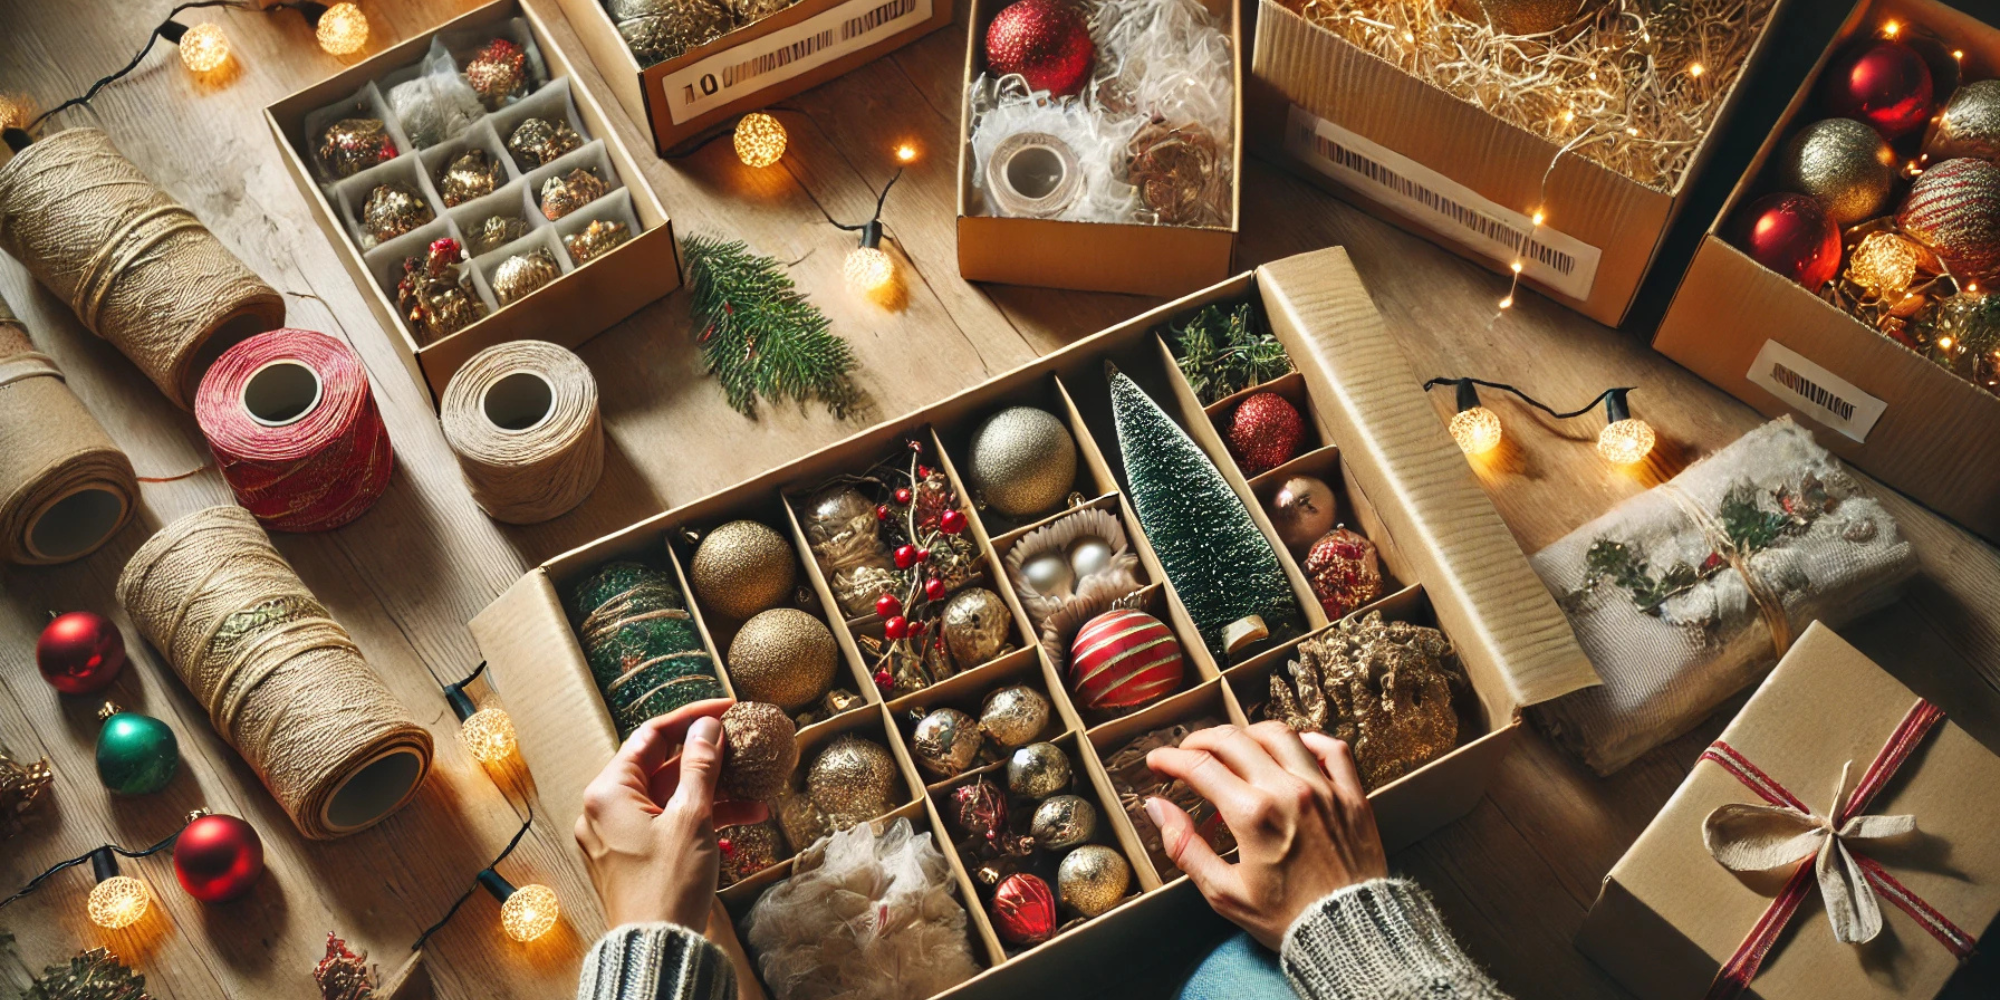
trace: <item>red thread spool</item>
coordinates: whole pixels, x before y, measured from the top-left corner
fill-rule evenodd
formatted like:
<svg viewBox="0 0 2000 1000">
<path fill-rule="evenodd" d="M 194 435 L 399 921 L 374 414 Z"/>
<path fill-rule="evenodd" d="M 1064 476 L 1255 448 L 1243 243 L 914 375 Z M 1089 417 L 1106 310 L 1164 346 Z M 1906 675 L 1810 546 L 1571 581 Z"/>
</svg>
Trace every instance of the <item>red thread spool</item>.
<svg viewBox="0 0 2000 1000">
<path fill-rule="evenodd" d="M 345 343 L 315 331 L 282 328 L 254 336 L 230 348 L 211 366 L 197 390 L 196 418 L 222 473 L 241 504 L 269 529 L 292 532 L 325 531 L 345 525 L 365 512 L 386 491 L 394 461 L 389 437 L 371 394 L 361 359 Z"/>
</svg>

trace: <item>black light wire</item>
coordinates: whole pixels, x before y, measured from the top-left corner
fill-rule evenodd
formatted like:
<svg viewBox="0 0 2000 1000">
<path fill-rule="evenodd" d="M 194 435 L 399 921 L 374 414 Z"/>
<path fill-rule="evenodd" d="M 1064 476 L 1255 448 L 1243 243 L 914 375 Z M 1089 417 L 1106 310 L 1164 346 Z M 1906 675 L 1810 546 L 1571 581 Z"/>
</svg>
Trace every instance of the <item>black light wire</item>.
<svg viewBox="0 0 2000 1000">
<path fill-rule="evenodd" d="M 441 919 L 423 931 L 411 947 L 412 952 L 419 951 L 435 933 L 443 929 L 470 898 L 477 893 L 482 884 L 476 875 L 473 882 L 454 902 Z M 521 842 L 531 827 L 534 820 L 533 802 L 529 801 L 526 820 L 506 846 L 481 872 L 490 871 L 506 860 Z"/>
<path fill-rule="evenodd" d="M 1572 412 L 1560 412 L 1532 397 L 1513 385 L 1466 377 L 1437 377 L 1424 382 L 1423 389 L 1427 392 L 1436 387 L 1447 385 L 1455 387 L 1468 384 L 1480 386 L 1509 393 L 1526 403 L 1558 419 L 1571 419 L 1589 414 L 1608 400 L 1636 390 L 1636 386 L 1613 387 L 1605 390 L 1583 407 Z"/>
<path fill-rule="evenodd" d="M 160 842 L 141 850 L 134 851 L 115 845 L 103 845 L 82 855 L 56 864 L 34 878 L 20 890 L 0 901 L 0 907 L 4 907 L 36 891 L 52 877 L 68 869 L 91 861 L 102 853 L 107 852 L 130 859 L 139 859 L 155 855 L 172 847 L 185 829 L 185 824 L 181 829 Z"/>
</svg>

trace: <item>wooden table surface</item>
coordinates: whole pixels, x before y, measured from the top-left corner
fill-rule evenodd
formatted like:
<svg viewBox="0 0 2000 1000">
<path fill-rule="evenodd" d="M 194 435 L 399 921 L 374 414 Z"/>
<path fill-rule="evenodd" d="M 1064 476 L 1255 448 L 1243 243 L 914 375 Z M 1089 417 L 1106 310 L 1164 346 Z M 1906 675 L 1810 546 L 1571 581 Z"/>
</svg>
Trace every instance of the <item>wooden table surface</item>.
<svg viewBox="0 0 2000 1000">
<path fill-rule="evenodd" d="M 965 17 L 951 28 L 787 102 L 806 111 L 780 168 L 751 171 L 721 142 L 672 163 L 641 156 L 678 232 L 737 235 L 780 258 L 858 352 L 868 403 L 852 423 L 793 408 L 768 408 L 756 423 L 737 416 L 696 366 L 684 291 L 656 303 L 580 350 L 601 379 L 610 448 L 604 480 L 581 509 L 542 526 L 508 529 L 486 519 L 469 499 L 427 401 L 412 383 L 288 177 L 260 118 L 263 106 L 338 69 L 297 16 L 194 10 L 187 19 L 225 22 L 238 64 L 225 82 L 195 82 L 165 46 L 94 104 L 122 151 L 193 210 L 287 298 L 290 323 L 349 341 L 366 360 L 400 460 L 391 489 L 373 511 L 343 530 L 276 541 L 397 693 L 438 736 L 437 770 L 415 803 L 372 831 L 329 844 L 307 844 L 116 608 L 112 586 L 126 559 L 162 523 L 231 496 L 214 472 L 146 487 L 136 521 L 93 557 L 59 569 L 5 569 L 0 629 L 0 742 L 20 756 L 49 756 L 58 774 L 54 793 L 30 831 L 0 847 L 0 885 L 10 890 L 49 864 L 109 841 L 134 846 L 160 839 L 195 805 L 246 817 L 263 832 L 270 874 L 246 900 L 207 908 L 177 890 L 166 858 L 129 862 L 167 911 L 137 934 L 99 931 L 82 917 L 89 877 L 78 869 L 0 915 L 27 966 L 57 961 L 78 948 L 105 943 L 143 969 L 156 998 L 305 996 L 328 930 L 343 934 L 390 968 L 512 834 L 523 812 L 461 749 L 439 688 L 478 661 L 464 622 L 532 564 L 638 519 L 755 474 L 870 423 L 931 402 L 1151 306 L 1146 298 L 969 285 L 955 274 L 954 180 Z M 1638 473 L 1613 472 L 1593 453 L 1594 420 L 1557 424 L 1504 400 L 1488 399 L 1507 424 L 1509 446 L 1478 470 L 1525 550 L 1532 551 L 1731 440 L 1762 418 L 1644 347 L 1532 294 L 1496 319 L 1504 281 L 1256 161 L 1247 165 L 1238 267 L 1343 244 L 1423 374 L 1475 374 L 1524 384 L 1549 400 L 1586 399 L 1608 384 L 1638 384 L 1633 404 L 1663 435 L 1657 454 Z M 1603 781 L 1530 735 L 1505 764 L 1489 796 L 1469 815 L 1394 860 L 1433 891 L 1471 952 L 1519 997 L 1623 995 L 1569 943 L 1603 875 L 1670 795 L 1722 717 Z M 1996 747 L 2000 730 L 2000 552 L 1891 494 L 1886 497 L 1925 566 L 1905 601 L 1845 633 Z M 160 795 L 113 801 L 92 773 L 96 699 L 60 698 L 34 674 L 31 648 L 49 609 L 108 612 L 126 626 L 134 660 L 109 696 L 168 721 L 183 741 L 185 773 Z M 491 899 L 476 897 L 426 952 L 438 995 L 451 998 L 565 997 L 598 924 L 566 830 L 538 821 L 505 873 L 553 885 L 572 914 L 551 939 L 523 949 L 502 938 Z M 0 289 L 144 476 L 179 474 L 208 458 L 196 425 L 10 260 L 0 259 Z M 126 0 L 0 0 L 0 93 L 25 93 L 46 107 L 126 60 L 167 4 Z M 901 142 L 921 150 L 884 215 L 910 294 L 901 312 L 858 303 L 841 287 L 840 262 L 853 241 L 820 217 L 864 218 Z M 373 52 L 470 8 L 468 0 L 368 0 Z M 581 82 L 617 110 L 553 0 L 527 0 L 580 65 Z M 1996 962 L 1978 960 L 1953 983 L 1956 996 L 1996 996 Z M 637 152 L 651 141 L 619 112 L 620 135 Z"/>
</svg>

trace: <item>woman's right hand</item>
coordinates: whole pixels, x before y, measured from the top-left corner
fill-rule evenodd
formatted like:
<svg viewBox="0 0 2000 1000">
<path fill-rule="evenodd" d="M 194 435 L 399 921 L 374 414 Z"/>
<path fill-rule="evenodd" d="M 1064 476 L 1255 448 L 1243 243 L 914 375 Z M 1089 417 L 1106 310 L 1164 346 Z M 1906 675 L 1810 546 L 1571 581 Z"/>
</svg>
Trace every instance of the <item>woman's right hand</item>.
<svg viewBox="0 0 2000 1000">
<path fill-rule="evenodd" d="M 1162 798 L 1149 798 L 1144 807 L 1161 832 L 1167 852 L 1218 912 L 1272 950 L 1279 950 L 1290 926 L 1315 902 L 1339 889 L 1388 874 L 1385 853 L 1348 744 L 1320 733 L 1296 734 L 1282 723 L 1266 721 L 1241 729 L 1227 724 L 1193 733 L 1176 748 L 1154 749 L 1146 760 L 1152 770 L 1183 781 L 1214 806 L 1238 842 L 1239 862 L 1227 863 L 1200 837 L 1188 813 Z"/>
</svg>

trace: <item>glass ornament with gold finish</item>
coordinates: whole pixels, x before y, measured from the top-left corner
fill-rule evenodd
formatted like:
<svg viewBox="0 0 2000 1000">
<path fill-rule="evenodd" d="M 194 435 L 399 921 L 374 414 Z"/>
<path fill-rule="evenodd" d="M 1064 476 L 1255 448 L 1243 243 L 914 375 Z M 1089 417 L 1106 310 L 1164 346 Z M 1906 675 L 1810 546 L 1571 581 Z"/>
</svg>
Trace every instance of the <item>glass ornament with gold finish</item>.
<svg viewBox="0 0 2000 1000">
<path fill-rule="evenodd" d="M 787 146 L 787 132 L 777 118 L 765 112 L 753 112 L 743 116 L 738 123 L 733 136 L 734 148 L 741 162 L 750 167 L 759 168 L 771 166 L 780 160 Z"/>
<path fill-rule="evenodd" d="M 1902 236 L 1887 232 L 1875 232 L 1863 238 L 1849 257 L 1849 277 L 1869 293 L 1881 299 L 1891 299 L 1906 290 L 1915 279 L 1919 256 L 1916 246 Z"/>
<path fill-rule="evenodd" d="M 150 908 L 150 894 L 144 882 L 136 878 L 119 874 L 115 856 L 111 848 L 105 847 L 93 852 L 90 857 L 97 883 L 92 889 L 86 901 L 86 913 L 91 922 L 102 928 L 114 930 L 131 926 L 145 917 Z"/>
<path fill-rule="evenodd" d="M 306 13 L 314 28 L 316 39 L 321 49 L 330 55 L 345 56 L 360 52 L 365 46 L 369 37 L 370 27 L 367 17 L 354 2 L 340 2 L 316 11 L 308 9 Z M 310 9 L 318 5 L 306 5 Z"/>
<path fill-rule="evenodd" d="M 517 888 L 490 868 L 478 873 L 478 882 L 501 903 L 500 919 L 503 932 L 515 942 L 525 944 L 540 938 L 553 928 L 560 916 L 558 898 L 552 889 L 540 884 L 529 884 Z"/>
<path fill-rule="evenodd" d="M 230 44 L 219 23 L 206 22 L 189 27 L 169 20 L 160 30 L 160 35 L 178 46 L 183 63 L 193 73 L 206 74 L 219 70 L 230 58 Z"/>
<path fill-rule="evenodd" d="M 1632 465 L 1644 459 L 1652 450 L 1656 442 L 1655 431 L 1644 421 L 1631 417 L 1626 396 L 1628 389 L 1610 390 L 1606 397 L 1607 426 L 1600 431 L 1597 442 L 1597 449 L 1606 460 L 1621 466 Z"/>
</svg>

